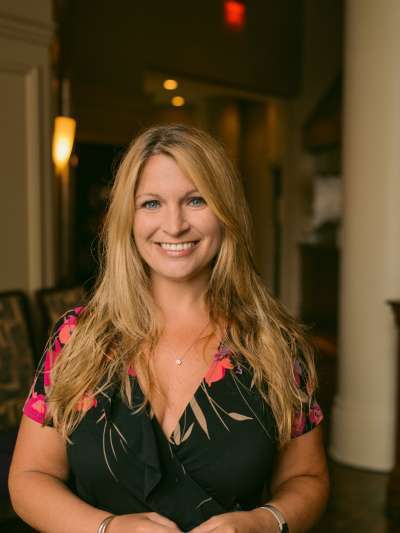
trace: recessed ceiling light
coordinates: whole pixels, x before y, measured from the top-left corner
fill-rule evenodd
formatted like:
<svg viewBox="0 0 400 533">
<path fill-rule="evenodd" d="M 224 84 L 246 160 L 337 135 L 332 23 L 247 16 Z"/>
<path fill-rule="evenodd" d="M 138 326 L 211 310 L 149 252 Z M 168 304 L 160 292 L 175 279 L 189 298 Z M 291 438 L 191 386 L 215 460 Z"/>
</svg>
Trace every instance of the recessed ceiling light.
<svg viewBox="0 0 400 533">
<path fill-rule="evenodd" d="M 180 107 L 184 105 L 185 104 L 185 100 L 184 97 L 180 96 L 174 96 L 171 100 L 172 105 L 176 107 Z"/>
<path fill-rule="evenodd" d="M 178 84 L 176 80 L 172 79 L 166 79 L 165 81 L 164 79 L 163 85 L 164 89 L 169 90 L 175 90 L 178 86 Z"/>
</svg>

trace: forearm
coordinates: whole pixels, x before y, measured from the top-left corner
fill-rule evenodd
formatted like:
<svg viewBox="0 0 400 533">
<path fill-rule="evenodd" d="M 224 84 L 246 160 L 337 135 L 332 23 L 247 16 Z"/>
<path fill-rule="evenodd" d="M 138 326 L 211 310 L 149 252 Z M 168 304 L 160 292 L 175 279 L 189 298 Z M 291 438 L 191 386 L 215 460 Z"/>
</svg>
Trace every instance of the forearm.
<svg viewBox="0 0 400 533">
<path fill-rule="evenodd" d="M 73 494 L 63 482 L 45 473 L 31 471 L 15 474 L 10 481 L 10 491 L 12 503 L 16 512 L 20 517 L 34 528 L 43 533 L 90 533 L 95 533 L 100 523 L 109 513 L 95 508 L 86 503 Z"/>
<path fill-rule="evenodd" d="M 329 492 L 329 482 L 327 477 L 303 475 L 289 479 L 277 487 L 273 493 L 272 497 L 267 503 L 274 505 L 281 511 L 285 518 L 289 528 L 290 533 L 302 533 L 310 530 L 318 520 L 322 513 L 325 507 Z M 271 517 L 266 518 L 264 515 L 271 512 L 261 509 L 256 509 L 252 512 L 257 514 L 261 523 L 264 519 L 269 525 L 271 521 Z"/>
</svg>

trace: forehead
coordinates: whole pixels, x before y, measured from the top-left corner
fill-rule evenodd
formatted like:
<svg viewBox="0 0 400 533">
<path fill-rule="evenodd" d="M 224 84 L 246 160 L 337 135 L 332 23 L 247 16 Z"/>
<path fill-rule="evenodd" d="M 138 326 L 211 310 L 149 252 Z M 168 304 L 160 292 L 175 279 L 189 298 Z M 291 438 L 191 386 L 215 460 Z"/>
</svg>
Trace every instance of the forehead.
<svg viewBox="0 0 400 533">
<path fill-rule="evenodd" d="M 144 194 L 147 192 L 158 193 L 160 194 L 172 191 L 184 192 L 195 188 L 193 181 L 188 178 L 178 165 L 173 158 L 163 154 L 157 154 L 149 158 L 144 167 L 138 182 L 136 190 L 136 195 Z"/>
</svg>

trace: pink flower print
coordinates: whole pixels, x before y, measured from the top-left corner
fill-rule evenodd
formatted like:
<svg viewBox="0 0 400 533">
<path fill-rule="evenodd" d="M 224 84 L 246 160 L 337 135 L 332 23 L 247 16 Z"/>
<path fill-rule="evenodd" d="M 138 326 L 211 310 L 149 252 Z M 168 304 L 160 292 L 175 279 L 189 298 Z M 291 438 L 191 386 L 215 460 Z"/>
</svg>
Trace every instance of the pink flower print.
<svg viewBox="0 0 400 533">
<path fill-rule="evenodd" d="M 209 386 L 214 382 L 219 381 L 224 378 L 227 369 L 233 369 L 234 366 L 230 359 L 229 355 L 223 355 L 228 352 L 219 351 L 214 356 L 214 360 L 206 374 L 204 379 Z"/>
<path fill-rule="evenodd" d="M 130 365 L 128 369 L 128 375 L 135 377 L 137 376 L 137 374 L 134 368 Z"/>
<path fill-rule="evenodd" d="M 320 407 L 317 402 L 314 402 L 310 408 L 309 413 L 309 418 L 311 423 L 316 426 L 317 425 L 323 420 L 324 416 Z"/>
<path fill-rule="evenodd" d="M 45 357 L 44 370 L 44 384 L 45 388 L 48 388 L 51 384 L 51 378 L 50 376 L 51 370 L 55 360 L 54 354 L 51 350 L 47 350 Z"/>
<path fill-rule="evenodd" d="M 31 396 L 26 401 L 23 409 L 23 413 L 28 417 L 41 424 L 43 424 L 45 419 L 46 411 L 46 403 L 44 395 L 33 392 Z"/>
<path fill-rule="evenodd" d="M 238 363 L 235 368 L 235 373 L 239 375 L 243 374 L 243 371 L 241 365 Z"/>
<path fill-rule="evenodd" d="M 218 348 L 217 352 L 214 357 L 215 358 L 223 359 L 225 357 L 229 355 L 231 355 L 231 350 L 223 344 L 221 343 Z"/>
<path fill-rule="evenodd" d="M 58 338 L 58 337 L 54 340 L 53 348 L 52 352 L 53 350 L 54 362 L 55 360 L 55 359 L 61 351 L 62 347 L 62 346 Z"/>
<path fill-rule="evenodd" d="M 301 365 L 298 359 L 297 358 L 294 362 L 293 368 L 295 380 L 298 387 L 302 386 L 301 385 L 301 377 L 303 373 Z"/>
<path fill-rule="evenodd" d="M 75 311 L 76 315 L 78 315 L 84 310 L 84 306 L 78 306 L 74 308 L 74 313 Z"/>
<path fill-rule="evenodd" d="M 46 389 L 51 385 L 51 372 L 54 366 L 56 360 L 62 348 L 60 341 L 56 338 L 53 345 L 53 349 L 47 350 L 45 355 L 44 372 L 44 385 Z"/>
<path fill-rule="evenodd" d="M 68 341 L 77 323 L 77 317 L 74 315 L 70 315 L 64 322 L 62 326 L 60 328 L 58 333 L 58 337 L 62 344 L 65 345 Z"/>
<path fill-rule="evenodd" d="M 81 400 L 76 404 L 75 409 L 79 411 L 83 411 L 85 413 L 91 408 L 97 406 L 97 402 L 96 398 L 92 395 L 88 394 L 85 394 Z"/>
<path fill-rule="evenodd" d="M 306 422 L 306 418 L 304 413 L 303 411 L 299 411 L 294 414 L 294 415 L 292 423 L 292 427 L 291 434 L 292 438 L 297 437 L 303 434 Z"/>
</svg>

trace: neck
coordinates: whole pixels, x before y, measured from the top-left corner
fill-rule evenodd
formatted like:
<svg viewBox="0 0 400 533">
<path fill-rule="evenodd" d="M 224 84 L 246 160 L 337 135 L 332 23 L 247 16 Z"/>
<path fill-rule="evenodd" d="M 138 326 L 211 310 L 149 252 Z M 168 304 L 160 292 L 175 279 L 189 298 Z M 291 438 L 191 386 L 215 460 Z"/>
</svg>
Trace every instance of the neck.
<svg viewBox="0 0 400 533">
<path fill-rule="evenodd" d="M 208 311 L 205 297 L 207 290 L 209 276 L 207 272 L 205 275 L 196 277 L 196 279 L 184 281 L 176 281 L 158 277 L 153 275 L 152 282 L 152 292 L 154 300 L 164 320 L 169 321 L 169 320 L 186 322 L 199 317 L 208 317 Z"/>
</svg>

